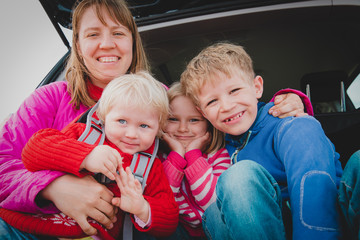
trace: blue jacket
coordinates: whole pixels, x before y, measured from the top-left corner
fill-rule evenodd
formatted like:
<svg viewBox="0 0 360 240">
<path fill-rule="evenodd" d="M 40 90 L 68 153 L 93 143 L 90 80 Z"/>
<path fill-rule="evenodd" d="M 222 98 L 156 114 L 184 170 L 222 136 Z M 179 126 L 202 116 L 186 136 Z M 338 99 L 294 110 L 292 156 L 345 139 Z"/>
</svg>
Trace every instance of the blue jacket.
<svg viewBox="0 0 360 240">
<path fill-rule="evenodd" d="M 312 116 L 298 117 L 276 118 L 268 114 L 269 109 L 274 103 L 259 103 L 257 118 L 249 130 L 241 136 L 226 136 L 226 147 L 234 163 L 243 160 L 252 160 L 263 166 L 274 178 L 280 186 L 283 200 L 289 201 L 291 207 L 293 224 L 293 239 L 321 239 L 334 239 L 339 236 L 339 215 L 336 207 L 337 191 L 342 173 L 342 168 L 339 159 L 339 154 L 335 152 L 334 146 L 326 136 L 319 122 Z"/>
</svg>

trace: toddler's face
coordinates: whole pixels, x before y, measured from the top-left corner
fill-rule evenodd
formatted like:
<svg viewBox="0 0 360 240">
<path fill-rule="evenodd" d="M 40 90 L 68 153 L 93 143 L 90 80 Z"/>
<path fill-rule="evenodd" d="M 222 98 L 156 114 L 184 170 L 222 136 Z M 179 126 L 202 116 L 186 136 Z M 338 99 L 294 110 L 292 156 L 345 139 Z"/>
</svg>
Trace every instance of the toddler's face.
<svg viewBox="0 0 360 240">
<path fill-rule="evenodd" d="M 159 115 L 154 108 L 135 106 L 123 104 L 115 104 L 108 113 L 105 118 L 105 132 L 107 139 L 117 146 L 122 151 L 129 154 L 133 154 L 137 152 L 144 151 L 151 147 L 159 130 Z"/>
<path fill-rule="evenodd" d="M 196 108 L 190 99 L 184 96 L 178 96 L 172 100 L 170 104 L 171 112 L 172 113 L 168 120 L 165 130 L 169 135 L 177 140 L 187 147 L 189 143 L 198 138 L 204 135 L 207 131 L 208 124 L 206 120 Z"/>
<path fill-rule="evenodd" d="M 237 71 L 234 72 L 230 78 L 220 72 L 215 78 L 215 84 L 208 82 L 202 88 L 198 97 L 199 98 L 200 108 L 204 115 L 211 123 L 216 128 L 223 132 L 233 135 L 240 135 L 246 132 L 251 126 L 255 120 L 257 115 L 257 103 L 262 94 L 263 88 L 263 82 L 260 76 L 255 77 L 253 84 L 243 78 L 244 77 Z"/>
</svg>

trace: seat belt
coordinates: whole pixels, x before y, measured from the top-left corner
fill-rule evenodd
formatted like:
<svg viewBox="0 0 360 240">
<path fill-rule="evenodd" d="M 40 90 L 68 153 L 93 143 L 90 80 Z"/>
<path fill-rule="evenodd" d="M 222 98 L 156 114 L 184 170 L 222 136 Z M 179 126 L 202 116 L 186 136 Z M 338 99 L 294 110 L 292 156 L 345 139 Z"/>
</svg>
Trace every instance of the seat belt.
<svg viewBox="0 0 360 240">
<path fill-rule="evenodd" d="M 158 150 L 159 144 L 159 139 L 157 138 L 156 137 L 153 153 L 151 154 L 143 152 L 135 153 L 133 157 L 132 161 L 130 165 L 130 168 L 135 177 L 140 183 L 142 187 L 142 191 L 144 191 L 149 173 L 156 156 Z M 124 220 L 123 235 L 123 240 L 133 239 L 133 225 L 129 213 L 126 213 L 125 216 Z"/>
<path fill-rule="evenodd" d="M 78 121 L 80 123 L 83 118 L 84 114 L 87 114 L 86 121 L 86 127 L 84 131 L 80 137 L 78 138 L 78 142 L 79 141 L 94 145 L 102 145 L 105 139 L 105 130 L 104 132 L 102 121 L 94 117 L 94 114 L 97 108 L 98 108 L 99 102 L 90 109 L 90 110 L 85 112 L 80 118 Z"/>
</svg>

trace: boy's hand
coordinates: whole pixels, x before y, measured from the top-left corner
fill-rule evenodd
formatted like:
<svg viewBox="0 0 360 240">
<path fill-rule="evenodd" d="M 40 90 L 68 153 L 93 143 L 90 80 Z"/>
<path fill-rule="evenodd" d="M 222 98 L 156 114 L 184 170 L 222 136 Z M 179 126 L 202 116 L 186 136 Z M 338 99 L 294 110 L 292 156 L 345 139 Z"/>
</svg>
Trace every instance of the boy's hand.
<svg viewBox="0 0 360 240">
<path fill-rule="evenodd" d="M 171 150 L 177 152 L 180 156 L 184 157 L 184 155 L 186 151 L 184 145 L 180 142 L 174 138 L 169 135 L 168 133 L 164 133 L 163 136 L 163 138 L 167 144 L 168 144 Z"/>
<path fill-rule="evenodd" d="M 95 173 L 99 172 L 103 174 L 111 180 L 115 180 L 116 172 L 122 164 L 122 158 L 119 152 L 109 146 L 105 145 L 99 145 L 92 150 L 86 157 L 80 166 L 80 169 L 86 169 L 91 172 Z"/>
<path fill-rule="evenodd" d="M 301 99 L 297 94 L 291 93 L 285 93 L 287 94 L 282 94 L 275 97 L 274 102 L 275 106 L 274 106 L 269 110 L 269 114 L 271 114 L 275 117 L 284 118 L 290 116 L 294 116 L 298 117 L 300 116 L 309 115 L 308 114 L 304 112 L 304 105 Z"/>
<path fill-rule="evenodd" d="M 206 132 L 204 135 L 194 140 L 190 143 L 189 144 L 186 148 L 186 152 L 190 151 L 191 150 L 198 149 L 203 150 L 203 147 L 207 145 L 210 141 L 211 140 L 209 132 Z"/>
<path fill-rule="evenodd" d="M 116 175 L 116 181 L 121 193 L 121 198 L 117 197 L 112 199 L 112 204 L 119 207 L 122 210 L 133 214 L 140 218 L 143 222 L 147 222 L 149 217 L 149 204 L 144 198 L 142 192 L 142 188 L 140 183 L 133 175 L 129 167 L 127 166 L 126 171 L 122 168 L 119 169 L 119 175 Z"/>
</svg>

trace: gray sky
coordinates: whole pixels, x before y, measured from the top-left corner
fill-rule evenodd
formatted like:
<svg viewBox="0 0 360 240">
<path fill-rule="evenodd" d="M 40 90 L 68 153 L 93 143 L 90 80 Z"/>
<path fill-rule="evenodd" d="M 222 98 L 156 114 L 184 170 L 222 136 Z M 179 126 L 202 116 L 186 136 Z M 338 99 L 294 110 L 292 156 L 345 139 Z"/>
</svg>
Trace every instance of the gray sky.
<svg viewBox="0 0 360 240">
<path fill-rule="evenodd" d="M 1 0 L 2 6 L 0 9 L 0 20 L 1 38 L 0 51 L 1 55 L 0 62 L 0 74 L 1 78 L 0 99 L 1 104 L 0 113 L 0 121 L 13 112 L 15 112 L 24 99 L 31 93 L 56 63 L 65 53 L 67 49 L 62 42 L 38 0 Z"/>
</svg>

